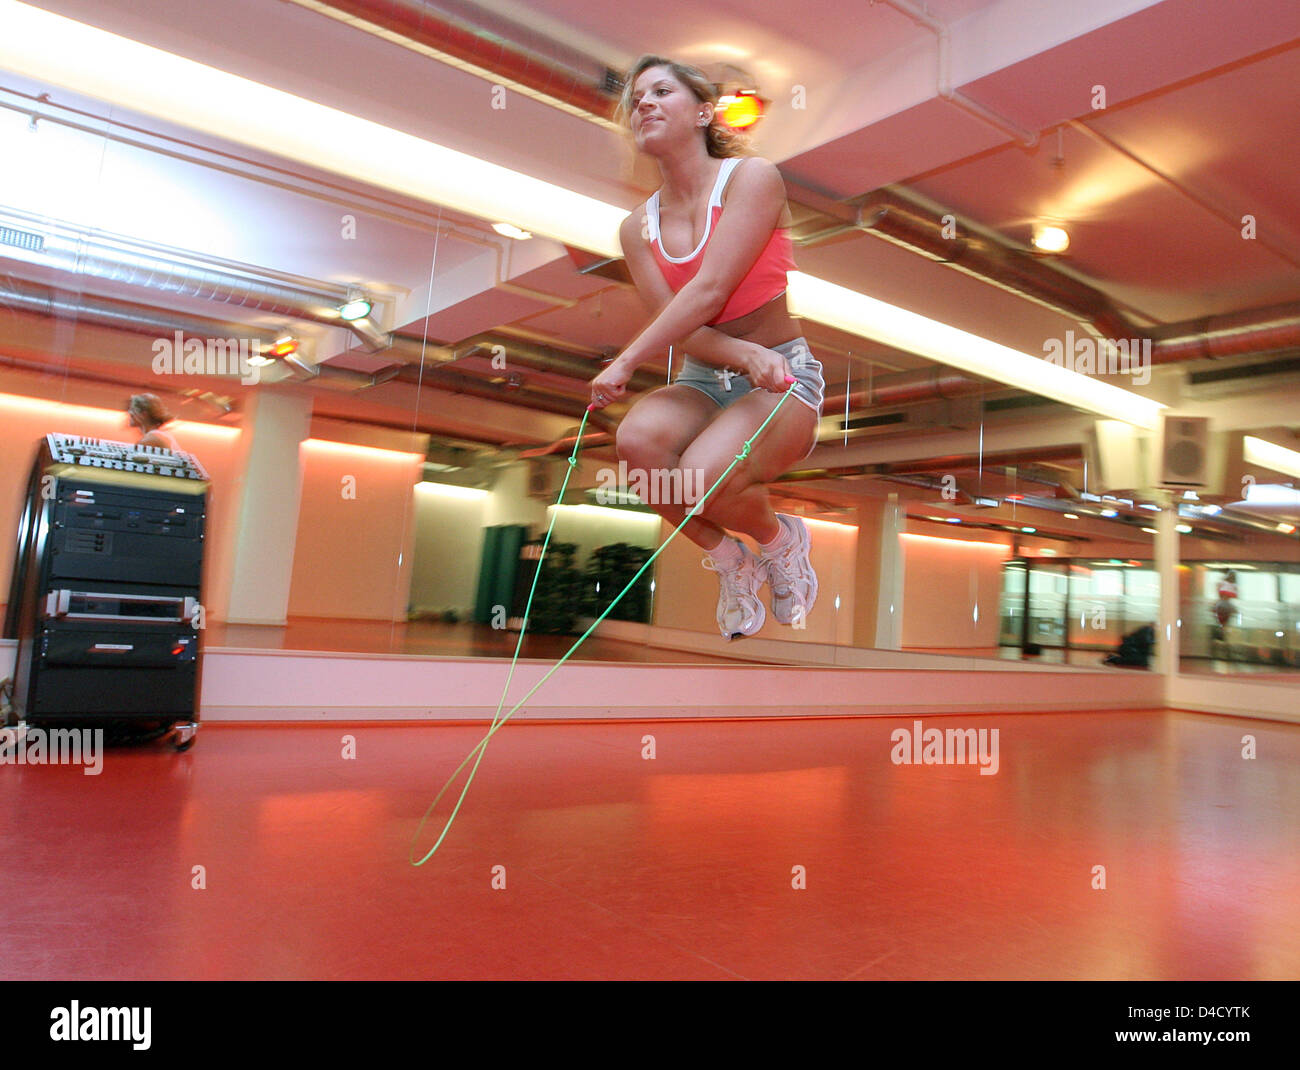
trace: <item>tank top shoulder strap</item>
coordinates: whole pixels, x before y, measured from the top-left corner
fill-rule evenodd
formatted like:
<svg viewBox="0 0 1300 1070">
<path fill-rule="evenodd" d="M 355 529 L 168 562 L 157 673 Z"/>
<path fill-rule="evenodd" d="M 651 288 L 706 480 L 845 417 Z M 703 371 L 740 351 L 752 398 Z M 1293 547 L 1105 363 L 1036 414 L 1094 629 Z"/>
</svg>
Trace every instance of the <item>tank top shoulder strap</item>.
<svg viewBox="0 0 1300 1070">
<path fill-rule="evenodd" d="M 722 196 L 733 172 L 742 161 L 742 157 L 729 157 L 724 159 L 719 171 L 711 196 L 709 204 L 710 209 L 715 206 L 721 207 L 722 201 Z"/>
</svg>

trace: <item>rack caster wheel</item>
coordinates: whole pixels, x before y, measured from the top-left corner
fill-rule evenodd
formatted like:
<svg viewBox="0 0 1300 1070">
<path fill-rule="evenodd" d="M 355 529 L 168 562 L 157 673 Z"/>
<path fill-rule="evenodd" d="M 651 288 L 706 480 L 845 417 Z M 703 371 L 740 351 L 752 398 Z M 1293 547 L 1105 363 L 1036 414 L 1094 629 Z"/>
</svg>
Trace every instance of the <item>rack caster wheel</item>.
<svg viewBox="0 0 1300 1070">
<path fill-rule="evenodd" d="M 176 752 L 184 752 L 190 749 L 195 743 L 199 724 L 191 722 L 176 725 L 171 738 Z"/>
</svg>

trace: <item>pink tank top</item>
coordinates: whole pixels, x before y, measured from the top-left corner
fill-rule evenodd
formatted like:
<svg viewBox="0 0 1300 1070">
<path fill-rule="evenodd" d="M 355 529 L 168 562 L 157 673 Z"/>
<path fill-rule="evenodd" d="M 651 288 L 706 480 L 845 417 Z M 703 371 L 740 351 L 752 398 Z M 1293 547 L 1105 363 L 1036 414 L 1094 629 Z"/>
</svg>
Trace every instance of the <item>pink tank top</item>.
<svg viewBox="0 0 1300 1070">
<path fill-rule="evenodd" d="M 777 228 L 746 275 L 730 296 L 726 304 L 710 326 L 729 321 L 754 311 L 784 292 L 787 286 L 786 272 L 795 269 L 789 228 Z M 648 228 L 651 250 L 669 287 L 676 293 L 697 274 L 707 245 L 722 211 L 721 199 L 729 177 L 743 158 L 731 157 L 723 161 L 710 196 L 705 233 L 698 246 L 686 257 L 678 258 L 666 253 L 662 246 L 659 225 L 659 194 L 657 190 L 647 203 Z"/>
</svg>

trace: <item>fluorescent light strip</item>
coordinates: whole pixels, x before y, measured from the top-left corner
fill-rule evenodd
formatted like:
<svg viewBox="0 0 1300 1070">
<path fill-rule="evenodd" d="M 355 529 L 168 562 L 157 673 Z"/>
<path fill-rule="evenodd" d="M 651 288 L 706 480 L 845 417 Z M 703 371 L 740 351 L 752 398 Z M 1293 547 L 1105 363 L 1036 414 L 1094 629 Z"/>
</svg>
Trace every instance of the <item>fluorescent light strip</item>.
<svg viewBox="0 0 1300 1070">
<path fill-rule="evenodd" d="M 1300 452 L 1293 450 L 1253 436 L 1243 436 L 1243 457 L 1246 463 L 1260 466 L 1295 477 L 1300 478 Z"/>
<path fill-rule="evenodd" d="M 617 233 L 626 210 L 324 105 L 13 0 L 0 0 L 0 68 L 230 141 L 276 152 L 299 162 L 486 219 L 501 221 L 604 256 L 621 257 Z M 1158 425 L 1163 404 L 801 272 L 791 272 L 787 285 L 794 313 L 1065 404 L 1152 430 Z"/>
<path fill-rule="evenodd" d="M 608 256 L 621 256 L 617 235 L 625 210 L 330 107 L 13 0 L 0 0 L 0 68 L 230 141 L 271 151 L 312 166 L 488 219 L 497 220 Z"/>
<path fill-rule="evenodd" d="M 1162 404 L 984 338 L 801 272 L 791 272 L 787 281 L 792 313 L 899 349 L 921 355 L 950 366 L 1102 415 L 1152 430 L 1159 427 Z"/>
</svg>

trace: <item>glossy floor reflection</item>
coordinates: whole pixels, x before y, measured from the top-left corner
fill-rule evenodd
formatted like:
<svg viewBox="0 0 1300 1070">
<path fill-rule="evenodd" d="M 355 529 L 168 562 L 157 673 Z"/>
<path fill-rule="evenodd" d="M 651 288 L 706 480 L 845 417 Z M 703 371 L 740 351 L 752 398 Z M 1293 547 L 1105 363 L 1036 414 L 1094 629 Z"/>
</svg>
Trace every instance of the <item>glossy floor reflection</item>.
<svg viewBox="0 0 1300 1070">
<path fill-rule="evenodd" d="M 891 732 L 913 728 L 913 717 L 751 722 L 510 725 L 495 737 L 448 841 L 422 868 L 407 858 L 419 817 L 484 729 L 467 727 L 261 727 L 205 725 L 192 752 L 110 750 L 98 777 L 71 766 L 0 766 L 0 893 L 11 906 L 0 919 L 0 975 L 7 979 L 268 978 L 1129 978 L 1294 978 L 1300 971 L 1300 726 L 1192 714 L 1128 713 L 922 717 L 923 727 L 997 729 L 998 772 L 983 776 L 976 765 L 902 765 L 891 762 Z M 438 820 L 421 837 L 421 853 L 436 839 Z M 343 758 L 346 734 L 355 737 L 356 759 Z M 1255 759 L 1242 758 L 1245 736 L 1254 736 Z"/>
</svg>

